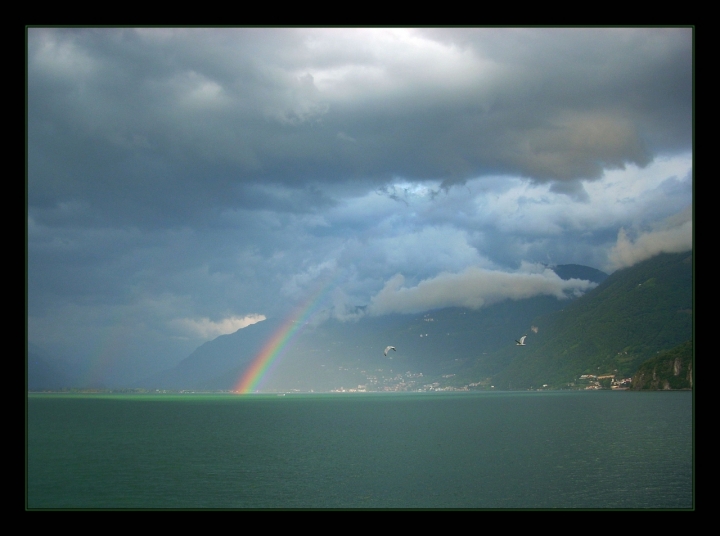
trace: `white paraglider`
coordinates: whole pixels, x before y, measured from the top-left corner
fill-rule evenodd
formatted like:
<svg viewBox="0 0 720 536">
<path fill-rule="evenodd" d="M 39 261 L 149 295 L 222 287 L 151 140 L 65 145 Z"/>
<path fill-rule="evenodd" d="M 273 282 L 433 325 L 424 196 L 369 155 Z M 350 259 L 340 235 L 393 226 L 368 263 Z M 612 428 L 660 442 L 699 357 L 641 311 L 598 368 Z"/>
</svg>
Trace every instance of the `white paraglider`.
<svg viewBox="0 0 720 536">
<path fill-rule="evenodd" d="M 396 351 L 396 348 L 393 346 L 387 346 L 384 351 L 384 356 L 388 356 L 387 355 L 390 350 Z"/>
</svg>

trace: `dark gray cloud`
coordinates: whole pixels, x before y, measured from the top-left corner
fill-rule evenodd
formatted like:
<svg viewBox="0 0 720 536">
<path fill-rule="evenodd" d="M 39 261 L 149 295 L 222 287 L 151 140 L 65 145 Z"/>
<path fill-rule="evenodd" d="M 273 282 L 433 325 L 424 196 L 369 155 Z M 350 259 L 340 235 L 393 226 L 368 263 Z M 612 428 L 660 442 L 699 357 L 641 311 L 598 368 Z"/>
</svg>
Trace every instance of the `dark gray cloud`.
<svg viewBox="0 0 720 536">
<path fill-rule="evenodd" d="M 29 124 L 30 128 L 32 204 L 80 198 L 97 205 L 119 205 L 130 219 L 184 219 L 221 205 L 251 204 L 249 192 L 241 185 L 256 182 L 292 185 L 362 180 L 383 184 L 394 175 L 413 180 L 441 180 L 447 185 L 491 172 L 521 175 L 540 182 L 599 178 L 605 169 L 631 164 L 646 165 L 657 150 L 687 150 L 690 144 L 691 36 L 690 29 L 641 29 L 435 30 L 389 37 L 371 33 L 371 39 L 351 30 L 266 30 L 233 29 L 160 31 L 123 29 L 29 30 Z"/>
</svg>

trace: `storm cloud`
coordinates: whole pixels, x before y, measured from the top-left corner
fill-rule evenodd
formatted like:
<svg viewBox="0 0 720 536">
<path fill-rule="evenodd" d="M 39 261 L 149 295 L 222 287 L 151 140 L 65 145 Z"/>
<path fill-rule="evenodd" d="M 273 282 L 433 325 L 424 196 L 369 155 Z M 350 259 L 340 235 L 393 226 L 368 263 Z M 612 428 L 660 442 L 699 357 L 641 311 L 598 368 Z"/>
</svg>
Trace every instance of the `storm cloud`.
<svg viewBox="0 0 720 536">
<path fill-rule="evenodd" d="M 384 185 L 392 176 L 454 184 L 487 173 L 518 175 L 537 181 L 568 181 L 600 178 L 604 170 L 648 163 L 658 150 L 687 148 L 691 125 L 691 32 L 686 29 L 645 29 L 435 30 L 426 32 L 407 29 L 190 29 L 176 30 L 94 29 L 30 29 L 28 43 L 30 145 L 34 155 L 30 177 L 33 202 L 70 199 L 96 207 L 115 203 L 124 208 L 97 217 L 123 216 L 139 222 L 171 217 L 181 219 L 222 206 L 256 206 L 256 184 L 280 184 L 293 188 L 361 180 Z"/>
</svg>

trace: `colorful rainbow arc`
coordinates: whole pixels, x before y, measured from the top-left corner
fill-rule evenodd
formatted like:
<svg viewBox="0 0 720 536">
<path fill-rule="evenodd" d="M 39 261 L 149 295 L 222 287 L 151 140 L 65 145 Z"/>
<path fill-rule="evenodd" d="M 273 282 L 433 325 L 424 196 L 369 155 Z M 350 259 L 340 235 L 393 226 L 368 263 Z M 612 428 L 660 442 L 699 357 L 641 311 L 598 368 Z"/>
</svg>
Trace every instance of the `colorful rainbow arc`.
<svg viewBox="0 0 720 536">
<path fill-rule="evenodd" d="M 319 309 L 324 297 L 333 285 L 335 278 L 327 284 L 321 286 L 306 302 L 296 309 L 266 343 L 261 350 L 255 357 L 236 385 L 234 391 L 241 394 L 248 394 L 254 392 L 258 385 L 268 372 L 270 367 L 275 361 L 297 332 L 307 324 L 308 319 Z"/>
</svg>

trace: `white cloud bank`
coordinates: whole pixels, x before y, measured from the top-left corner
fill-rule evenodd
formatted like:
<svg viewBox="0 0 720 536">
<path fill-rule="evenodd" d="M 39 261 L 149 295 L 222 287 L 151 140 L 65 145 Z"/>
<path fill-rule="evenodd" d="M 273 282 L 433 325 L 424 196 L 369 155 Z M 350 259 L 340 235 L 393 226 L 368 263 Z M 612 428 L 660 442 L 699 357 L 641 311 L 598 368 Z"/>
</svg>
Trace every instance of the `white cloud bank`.
<svg viewBox="0 0 720 536">
<path fill-rule="evenodd" d="M 677 253 L 692 250 L 693 246 L 693 233 L 692 212 L 690 206 L 681 213 L 666 220 L 656 229 L 652 231 L 638 234 L 634 240 L 629 237 L 627 232 L 623 227 L 619 230 L 616 244 L 609 253 L 609 263 L 608 270 L 613 271 L 621 268 L 628 267 L 661 253 Z"/>
<path fill-rule="evenodd" d="M 442 273 L 435 277 L 421 281 L 417 286 L 409 288 L 403 287 L 404 277 L 399 273 L 389 280 L 381 291 L 372 298 L 368 310 L 369 314 L 378 315 L 393 313 L 416 313 L 433 309 L 456 306 L 476 309 L 507 299 L 519 300 L 540 295 L 549 295 L 561 299 L 567 298 L 567 292 L 579 295 L 596 286 L 593 282 L 577 279 L 563 280 L 552 270 L 539 266 L 524 265 L 521 272 L 510 273 L 471 267 L 459 273 Z M 535 269 L 537 273 L 529 273 L 530 269 Z"/>
<path fill-rule="evenodd" d="M 216 322 L 211 321 L 208 317 L 197 320 L 188 318 L 174 320 L 172 323 L 185 331 L 190 331 L 203 338 L 213 338 L 221 335 L 233 333 L 238 330 L 266 319 L 265 315 L 259 314 L 252 314 L 241 317 L 237 316 L 229 317 Z"/>
</svg>

